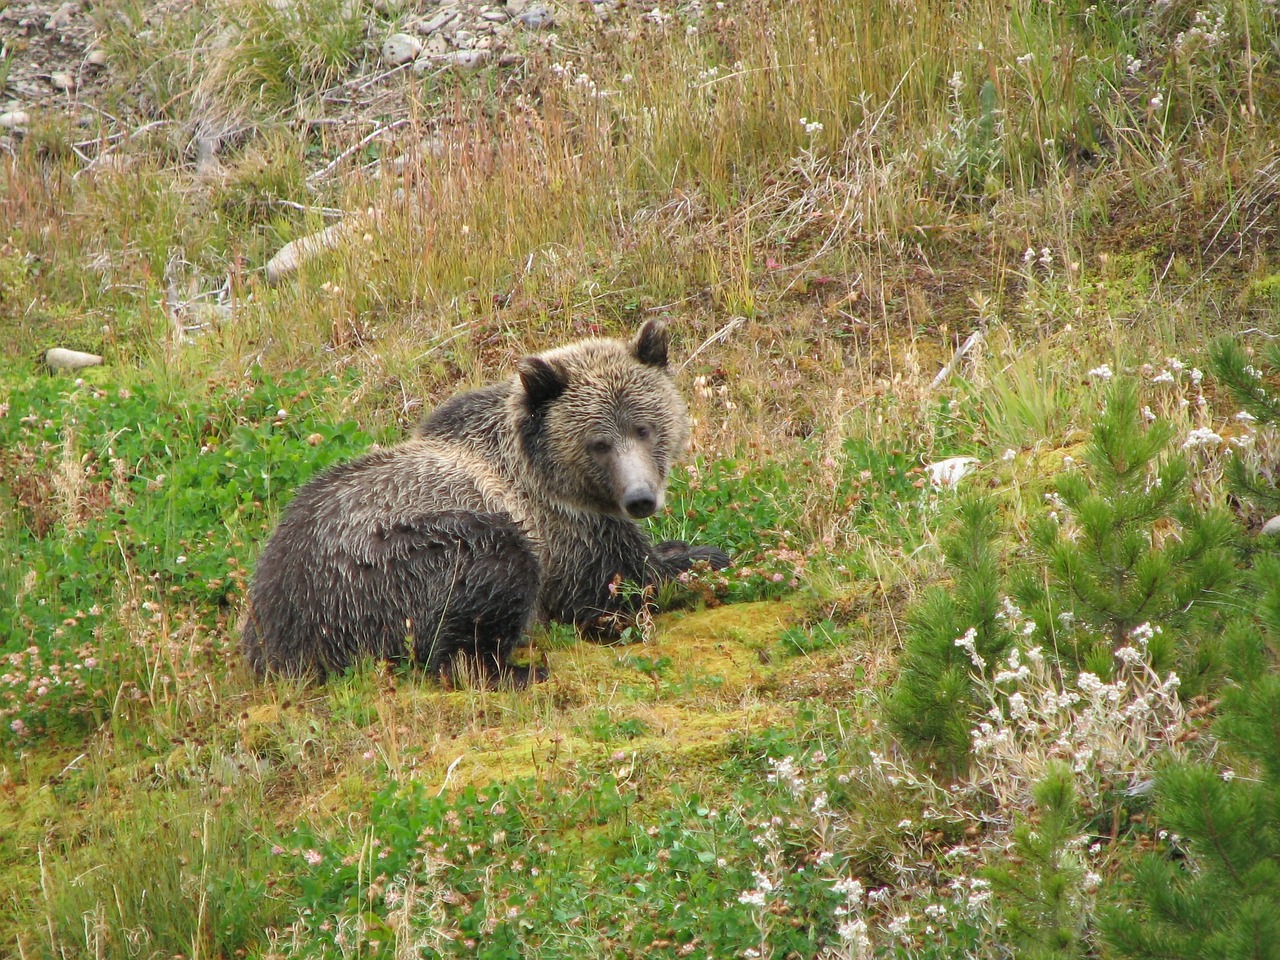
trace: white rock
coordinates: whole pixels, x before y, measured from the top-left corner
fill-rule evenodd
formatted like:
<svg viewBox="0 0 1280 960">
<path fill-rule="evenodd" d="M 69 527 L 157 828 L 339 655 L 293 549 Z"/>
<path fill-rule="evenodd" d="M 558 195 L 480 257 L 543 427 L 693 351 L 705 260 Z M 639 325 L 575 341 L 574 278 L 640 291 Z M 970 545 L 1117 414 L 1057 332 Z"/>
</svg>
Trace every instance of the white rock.
<svg viewBox="0 0 1280 960">
<path fill-rule="evenodd" d="M 481 18 L 486 21 L 494 23 L 498 23 L 505 22 L 508 18 L 507 12 L 500 10 L 487 10 L 481 14 Z"/>
<path fill-rule="evenodd" d="M 1261 531 L 1263 534 L 1280 535 L 1280 514 L 1267 521 L 1263 526 Z"/>
<path fill-rule="evenodd" d="M 487 50 L 471 49 L 456 51 L 450 59 L 452 66 L 460 72 L 472 72 L 480 69 L 490 59 L 491 53 Z"/>
<path fill-rule="evenodd" d="M 972 457 L 953 457 L 925 466 L 925 470 L 928 475 L 933 486 L 938 487 L 953 487 L 979 463 L 979 459 Z"/>
<path fill-rule="evenodd" d="M 382 60 L 389 66 L 395 67 L 410 63 L 415 60 L 422 51 L 423 45 L 417 38 L 403 33 L 399 33 L 389 36 L 383 43 L 381 49 Z"/>
<path fill-rule="evenodd" d="M 453 43 L 458 47 L 462 49 L 469 49 L 474 46 L 475 40 L 475 36 L 473 32 L 468 30 L 458 30 L 453 36 Z"/>
<path fill-rule="evenodd" d="M 443 34 L 437 33 L 431 36 L 426 45 L 426 52 L 431 55 L 436 57 L 441 56 L 447 53 L 449 49 L 449 45 L 448 41 Z"/>
<path fill-rule="evenodd" d="M 357 218 L 332 225 L 319 232 L 291 241 L 279 250 L 266 265 L 266 276 L 269 283 L 275 284 L 297 270 L 301 265 L 338 246 L 349 236 L 363 229 L 363 224 Z"/>
<path fill-rule="evenodd" d="M 85 64 L 96 67 L 102 67 L 106 66 L 107 60 L 107 55 L 105 50 L 100 47 L 95 47 L 86 54 Z"/>
<path fill-rule="evenodd" d="M 103 364 L 103 358 L 99 355 L 63 348 L 49 348 L 45 354 L 45 361 L 50 368 L 64 370 L 76 370 Z"/>
<path fill-rule="evenodd" d="M 64 72 L 55 72 L 50 75 L 50 82 L 55 89 L 62 91 L 71 91 L 75 89 L 76 85 L 76 80 L 71 74 Z"/>
<path fill-rule="evenodd" d="M 13 129 L 24 126 L 30 123 L 30 116 L 28 112 L 20 110 L 12 110 L 4 113 L 0 113 L 0 127 L 9 129 Z"/>
</svg>

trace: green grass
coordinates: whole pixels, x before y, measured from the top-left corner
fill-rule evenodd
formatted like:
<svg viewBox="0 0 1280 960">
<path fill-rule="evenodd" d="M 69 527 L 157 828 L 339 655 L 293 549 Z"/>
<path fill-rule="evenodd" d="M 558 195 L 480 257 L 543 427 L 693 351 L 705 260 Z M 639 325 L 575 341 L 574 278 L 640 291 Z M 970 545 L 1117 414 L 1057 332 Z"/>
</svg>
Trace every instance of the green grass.
<svg viewBox="0 0 1280 960">
<path fill-rule="evenodd" d="M 1221 478 L 1242 424 L 1227 390 L 1190 379 L 1216 334 L 1234 334 L 1255 364 L 1276 316 L 1277 18 L 1260 0 L 1198 10 L 1186 5 L 774 2 L 660 8 L 670 21 L 621 6 L 606 24 L 566 8 L 555 34 L 514 33 L 518 65 L 382 76 L 376 47 L 418 10 L 231 0 L 163 11 L 133 2 L 101 16 L 110 69 L 90 129 L 50 108 L 0 156 L 0 497 L 0 687 L 0 952 L 27 957 L 528 956 L 999 956 L 1014 943 L 997 923 L 1024 889 L 1079 897 L 1075 956 L 1101 951 L 1091 909 L 1159 838 L 1143 797 L 1084 813 L 1096 836 L 1075 852 L 1103 886 L 1086 892 L 1078 870 L 1028 878 L 1008 858 L 1015 824 L 1035 823 L 1035 798 L 991 785 L 1034 780 L 1034 743 L 1000 769 L 977 765 L 947 781 L 891 738 L 884 704 L 923 598 L 956 593 L 939 545 L 960 494 L 931 485 L 924 467 L 953 455 L 981 461 L 964 483 L 996 504 L 1001 585 L 1046 579 L 1032 542 L 1103 401 L 1097 366 L 1138 381 L 1139 405 L 1171 421 L 1175 448 L 1196 428 L 1215 428 L 1223 444 L 1189 451 L 1191 506 L 1233 505 Z M 582 643 L 562 626 L 533 632 L 553 679 L 522 694 L 442 689 L 432 679 L 367 663 L 322 688 L 252 682 L 235 647 L 244 591 L 263 539 L 298 486 L 321 468 L 391 440 L 453 391 L 508 375 L 521 354 L 585 335 L 627 333 L 656 312 L 669 317 L 679 384 L 691 407 L 693 447 L 651 532 L 725 547 L 736 564 L 662 592 L 674 609 L 615 648 Z M 364 216 L 342 245 L 271 287 L 263 267 L 282 245 L 339 219 Z M 72 376 L 50 375 L 37 359 L 51 345 L 100 352 L 107 364 Z M 933 379 L 976 328 L 986 336 L 938 385 Z M 220 171 L 195 170 L 199 139 L 217 143 Z M 993 863 L 1010 871 L 1004 894 L 976 882 Z M 1163 520 L 1145 534 L 1166 545 L 1184 529 Z M 1213 748 L 1192 717 L 1185 749 Z M 1152 382 L 1170 357 L 1186 364 L 1172 382 Z M 1249 594 L 1223 592 L 1220 609 L 1249 609 Z M 1274 439 L 1260 433 L 1253 450 L 1274 460 Z"/>
</svg>

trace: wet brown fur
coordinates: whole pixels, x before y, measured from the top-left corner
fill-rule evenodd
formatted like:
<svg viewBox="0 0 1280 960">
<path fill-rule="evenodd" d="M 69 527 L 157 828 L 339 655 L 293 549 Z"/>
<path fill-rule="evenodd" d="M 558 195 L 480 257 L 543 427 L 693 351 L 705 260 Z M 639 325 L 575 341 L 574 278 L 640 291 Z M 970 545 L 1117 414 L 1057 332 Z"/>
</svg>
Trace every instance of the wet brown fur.
<svg viewBox="0 0 1280 960">
<path fill-rule="evenodd" d="M 301 488 L 260 558 L 243 631 L 243 647 L 254 670 L 324 677 L 365 654 L 394 661 L 408 657 L 435 671 L 447 670 L 458 654 L 473 658 L 487 677 L 522 684 L 538 676 L 510 666 L 510 655 L 534 617 L 560 620 L 593 631 L 622 603 L 609 588 L 616 577 L 646 585 L 674 576 L 700 558 L 723 567 L 729 558 L 721 551 L 674 541 L 654 545 L 634 520 L 660 510 L 670 468 L 685 451 L 688 415 L 667 368 L 667 330 L 661 321 L 649 321 L 633 341 L 586 340 L 523 359 L 510 380 L 453 397 L 427 417 L 409 441 L 334 468 Z"/>
</svg>

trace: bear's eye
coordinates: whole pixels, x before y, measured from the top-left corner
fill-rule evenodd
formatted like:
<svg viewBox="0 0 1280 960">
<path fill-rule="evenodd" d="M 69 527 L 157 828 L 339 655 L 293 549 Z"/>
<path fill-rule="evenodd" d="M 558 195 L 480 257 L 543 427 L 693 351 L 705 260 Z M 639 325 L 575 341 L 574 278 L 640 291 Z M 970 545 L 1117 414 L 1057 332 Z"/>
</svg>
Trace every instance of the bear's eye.
<svg viewBox="0 0 1280 960">
<path fill-rule="evenodd" d="M 643 440 L 648 439 L 651 431 L 649 427 L 642 425 L 635 428 L 635 432 L 638 439 Z"/>
<path fill-rule="evenodd" d="M 611 442 L 606 439 L 598 439 L 589 443 L 588 448 L 591 453 L 597 455 L 604 455 L 610 452 L 612 448 Z"/>
</svg>

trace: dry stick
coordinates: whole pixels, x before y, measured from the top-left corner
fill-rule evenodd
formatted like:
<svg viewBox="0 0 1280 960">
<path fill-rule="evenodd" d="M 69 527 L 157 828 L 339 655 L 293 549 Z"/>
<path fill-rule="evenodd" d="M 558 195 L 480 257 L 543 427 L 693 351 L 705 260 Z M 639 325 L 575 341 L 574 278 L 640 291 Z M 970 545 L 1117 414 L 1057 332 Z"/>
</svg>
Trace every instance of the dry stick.
<svg viewBox="0 0 1280 960">
<path fill-rule="evenodd" d="M 315 213 L 321 216 L 341 218 L 347 215 L 347 211 L 340 208 L 302 204 L 297 202 L 281 198 L 271 198 L 269 202 L 276 205 L 285 206 L 306 213 Z"/>
<path fill-rule="evenodd" d="M 381 135 L 404 126 L 412 122 L 407 118 L 402 118 L 391 123 L 379 127 L 352 146 L 343 151 L 319 171 L 308 176 L 307 181 L 312 182 L 322 179 L 347 158 Z"/>
<path fill-rule="evenodd" d="M 949 361 L 931 383 L 929 389 L 933 390 L 937 388 L 948 379 L 961 359 L 978 343 L 982 340 L 985 332 L 984 327 L 978 327 L 964 342 Z"/>
</svg>

